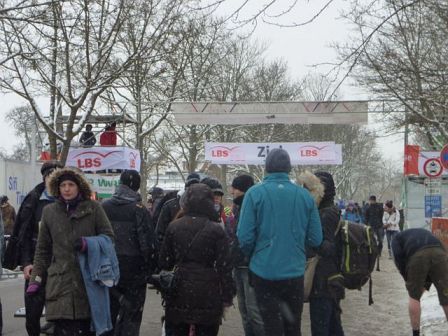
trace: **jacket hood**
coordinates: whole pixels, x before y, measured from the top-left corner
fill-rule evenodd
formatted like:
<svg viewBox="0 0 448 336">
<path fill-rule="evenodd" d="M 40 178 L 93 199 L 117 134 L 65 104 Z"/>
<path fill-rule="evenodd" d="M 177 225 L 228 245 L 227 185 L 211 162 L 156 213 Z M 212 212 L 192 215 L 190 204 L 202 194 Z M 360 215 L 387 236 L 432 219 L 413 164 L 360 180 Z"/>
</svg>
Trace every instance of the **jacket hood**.
<svg viewBox="0 0 448 336">
<path fill-rule="evenodd" d="M 128 204 L 138 202 L 142 201 L 141 200 L 141 195 L 129 187 L 125 185 L 119 185 L 112 197 L 111 201 L 115 204 L 120 205 Z"/>
<path fill-rule="evenodd" d="M 50 174 L 46 185 L 49 192 L 56 198 L 60 197 L 59 186 L 59 179 L 64 175 L 71 175 L 78 185 L 79 187 L 79 193 L 83 199 L 90 199 L 92 192 L 90 185 L 83 175 L 75 169 L 66 167 L 67 168 L 58 169 Z"/>
<path fill-rule="evenodd" d="M 186 215 L 202 215 L 211 218 L 215 218 L 217 213 L 214 207 L 214 198 L 212 190 L 207 185 L 200 183 L 196 183 L 187 188 L 181 198 L 180 203 L 181 207 L 184 211 Z"/>
<path fill-rule="evenodd" d="M 330 173 L 323 171 L 318 171 L 313 174 L 319 178 L 324 187 L 324 194 L 321 203 L 326 204 L 330 203 L 333 204 L 334 202 L 334 198 L 336 194 L 336 190 L 334 181 L 333 177 Z"/>
<path fill-rule="evenodd" d="M 275 148 L 270 151 L 266 158 L 265 167 L 266 172 L 269 173 L 281 172 L 288 173 L 290 172 L 292 168 L 291 166 L 290 157 L 287 151 L 279 148 Z"/>
<path fill-rule="evenodd" d="M 318 206 L 324 196 L 325 188 L 320 179 L 312 173 L 308 171 L 305 171 L 300 175 L 298 179 L 301 184 L 302 184 L 304 188 L 308 190 L 314 199 Z"/>
</svg>

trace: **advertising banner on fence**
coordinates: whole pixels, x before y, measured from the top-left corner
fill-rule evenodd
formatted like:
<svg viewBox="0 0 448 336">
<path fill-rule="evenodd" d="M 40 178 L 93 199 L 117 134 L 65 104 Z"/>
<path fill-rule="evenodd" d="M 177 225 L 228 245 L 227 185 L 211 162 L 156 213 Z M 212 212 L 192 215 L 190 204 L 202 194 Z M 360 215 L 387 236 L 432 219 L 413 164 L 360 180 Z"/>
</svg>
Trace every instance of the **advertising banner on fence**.
<svg viewBox="0 0 448 336">
<path fill-rule="evenodd" d="M 98 171 L 110 169 L 131 169 L 139 171 L 140 169 L 140 155 L 138 150 L 126 147 L 93 147 L 89 148 L 70 148 L 65 166 L 73 166 L 85 171 Z"/>
<path fill-rule="evenodd" d="M 447 248 L 448 248 L 448 218 L 437 217 L 433 217 L 435 218 L 432 218 L 432 233 L 444 243 Z"/>
<path fill-rule="evenodd" d="M 409 145 L 405 146 L 404 171 L 404 175 L 412 175 L 428 177 L 432 178 L 436 178 L 444 176 L 448 176 L 448 169 L 444 169 L 441 159 L 441 152 L 435 151 L 421 151 L 419 146 Z"/>
<path fill-rule="evenodd" d="M 207 143 L 205 145 L 205 160 L 210 161 L 215 164 L 254 165 L 264 165 L 266 157 L 270 150 L 276 148 L 282 148 L 288 152 L 290 156 L 292 165 L 337 165 L 342 164 L 342 146 L 338 145 L 333 142 L 318 142 L 296 143 Z"/>
<path fill-rule="evenodd" d="M 120 175 L 116 175 L 112 176 L 96 174 L 85 174 L 85 176 L 91 185 L 93 190 L 93 191 L 97 192 L 97 196 L 100 198 L 110 198 L 114 193 L 117 186 L 119 185 Z"/>
</svg>

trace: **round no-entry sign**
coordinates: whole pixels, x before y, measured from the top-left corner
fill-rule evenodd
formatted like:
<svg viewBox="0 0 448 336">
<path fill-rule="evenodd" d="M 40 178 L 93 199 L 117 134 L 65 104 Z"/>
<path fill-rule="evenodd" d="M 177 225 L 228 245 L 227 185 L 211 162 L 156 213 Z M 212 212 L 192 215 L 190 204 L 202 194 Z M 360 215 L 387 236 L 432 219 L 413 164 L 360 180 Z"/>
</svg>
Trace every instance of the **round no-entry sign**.
<svg viewBox="0 0 448 336">
<path fill-rule="evenodd" d="M 443 171 L 443 167 L 439 159 L 437 158 L 433 158 L 426 160 L 423 166 L 423 170 L 425 175 L 429 177 L 437 177 L 441 175 Z"/>
<path fill-rule="evenodd" d="M 440 161 L 442 165 L 445 169 L 448 169 L 448 144 L 442 148 L 442 149 L 440 153 Z"/>
</svg>

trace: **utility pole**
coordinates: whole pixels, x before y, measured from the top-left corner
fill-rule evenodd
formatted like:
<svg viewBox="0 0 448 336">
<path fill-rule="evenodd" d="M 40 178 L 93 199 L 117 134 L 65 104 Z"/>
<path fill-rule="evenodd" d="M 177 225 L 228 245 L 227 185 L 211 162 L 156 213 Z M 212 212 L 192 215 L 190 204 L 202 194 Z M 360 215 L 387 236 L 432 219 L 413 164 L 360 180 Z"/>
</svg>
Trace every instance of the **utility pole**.
<svg viewBox="0 0 448 336">
<path fill-rule="evenodd" d="M 406 220 L 408 217 L 408 177 L 403 174 L 403 190 L 402 205 L 404 213 Z M 404 140 L 404 147 L 405 151 L 408 144 L 409 138 L 409 131 L 408 114 L 407 107 L 405 104 L 404 114 L 405 112 L 405 119 Z M 404 226 L 408 227 L 407 226 L 407 222 L 405 219 Z M 405 163 L 407 158 L 403 158 Z"/>
</svg>

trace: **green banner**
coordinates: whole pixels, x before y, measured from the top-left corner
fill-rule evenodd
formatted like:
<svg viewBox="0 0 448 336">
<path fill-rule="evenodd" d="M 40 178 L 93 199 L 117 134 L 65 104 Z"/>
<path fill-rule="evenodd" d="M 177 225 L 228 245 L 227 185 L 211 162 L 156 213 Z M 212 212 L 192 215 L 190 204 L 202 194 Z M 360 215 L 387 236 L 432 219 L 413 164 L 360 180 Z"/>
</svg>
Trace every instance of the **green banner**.
<svg viewBox="0 0 448 336">
<path fill-rule="evenodd" d="M 118 175 L 114 175 L 112 176 L 108 175 L 90 174 L 86 174 L 85 177 L 86 177 L 99 198 L 110 198 L 114 193 L 116 188 L 119 184 L 119 180 L 120 176 Z"/>
</svg>

